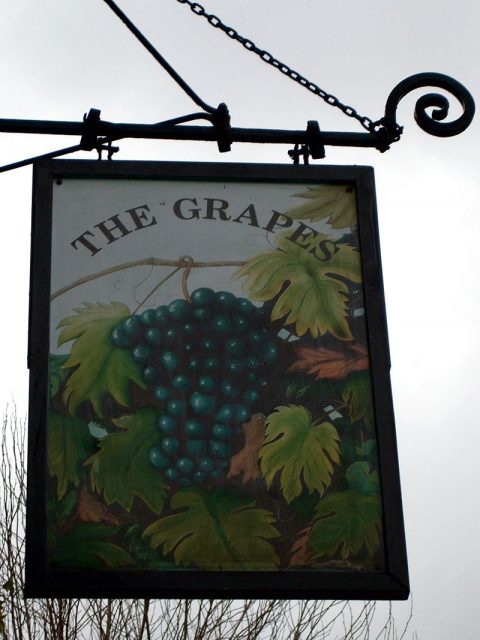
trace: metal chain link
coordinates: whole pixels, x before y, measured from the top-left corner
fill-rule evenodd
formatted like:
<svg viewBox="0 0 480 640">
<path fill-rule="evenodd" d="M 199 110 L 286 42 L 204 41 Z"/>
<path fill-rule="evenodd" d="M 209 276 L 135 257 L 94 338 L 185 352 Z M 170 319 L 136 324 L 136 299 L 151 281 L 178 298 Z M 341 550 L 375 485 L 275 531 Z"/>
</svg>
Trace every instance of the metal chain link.
<svg viewBox="0 0 480 640">
<path fill-rule="evenodd" d="M 218 16 L 212 14 L 208 14 L 203 6 L 198 3 L 191 0 L 176 0 L 182 4 L 187 4 L 195 14 L 205 18 L 213 27 L 220 29 L 232 39 L 238 41 L 249 51 L 253 52 L 265 62 L 276 68 L 291 79 L 308 89 L 309 91 L 323 99 L 329 105 L 339 109 L 346 115 L 357 120 L 367 131 L 372 131 L 375 127 L 376 123 L 366 116 L 360 115 L 353 107 L 345 105 L 337 98 L 333 95 L 328 93 L 293 69 L 273 56 L 268 52 L 256 46 L 254 42 L 242 36 L 234 29 L 224 24 Z"/>
</svg>

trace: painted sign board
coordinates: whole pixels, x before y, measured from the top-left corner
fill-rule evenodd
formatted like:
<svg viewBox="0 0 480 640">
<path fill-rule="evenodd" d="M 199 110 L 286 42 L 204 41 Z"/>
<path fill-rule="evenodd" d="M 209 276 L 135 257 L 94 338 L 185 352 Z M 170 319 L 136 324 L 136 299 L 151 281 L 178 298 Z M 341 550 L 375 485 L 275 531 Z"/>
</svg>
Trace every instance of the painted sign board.
<svg viewBox="0 0 480 640">
<path fill-rule="evenodd" d="M 408 582 L 389 372 L 389 362 L 376 217 L 373 170 L 367 167 L 326 167 L 185 163 L 53 161 L 35 165 L 29 358 L 31 373 L 30 398 L 26 592 L 27 596 L 154 597 L 407 598 Z"/>
</svg>

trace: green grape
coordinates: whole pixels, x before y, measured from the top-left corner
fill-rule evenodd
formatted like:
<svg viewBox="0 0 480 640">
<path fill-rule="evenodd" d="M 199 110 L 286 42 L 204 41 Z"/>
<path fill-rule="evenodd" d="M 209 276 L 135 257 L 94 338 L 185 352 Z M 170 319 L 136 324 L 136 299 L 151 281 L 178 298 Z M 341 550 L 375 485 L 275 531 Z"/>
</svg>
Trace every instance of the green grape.
<svg viewBox="0 0 480 640">
<path fill-rule="evenodd" d="M 160 447 L 154 445 L 149 451 L 149 461 L 155 468 L 164 469 L 168 466 L 170 462 L 169 458 L 165 454 Z"/>
<path fill-rule="evenodd" d="M 233 321 L 234 329 L 235 333 L 245 333 L 250 329 L 251 325 L 250 321 L 248 318 L 238 315 L 233 316 Z"/>
<path fill-rule="evenodd" d="M 161 360 L 165 368 L 169 371 L 173 371 L 178 368 L 179 363 L 179 359 L 175 352 L 171 351 L 164 351 L 161 357 Z"/>
<path fill-rule="evenodd" d="M 191 323 L 185 323 L 182 328 L 182 331 L 185 336 L 191 337 L 195 335 L 196 333 L 196 327 Z"/>
<path fill-rule="evenodd" d="M 166 406 L 168 413 L 174 416 L 181 416 L 185 415 L 186 411 L 186 405 L 184 399 L 171 399 L 173 400 L 168 400 Z"/>
<path fill-rule="evenodd" d="M 156 367 L 152 366 L 149 366 L 144 369 L 142 374 L 144 381 L 148 384 L 153 384 L 157 381 L 158 377 L 158 371 Z"/>
<path fill-rule="evenodd" d="M 142 334 L 143 329 L 141 320 L 139 316 L 133 315 L 128 318 L 123 322 L 123 326 L 125 333 L 129 338 L 134 339 L 138 339 Z"/>
<path fill-rule="evenodd" d="M 193 471 L 194 467 L 194 465 L 193 461 L 189 458 L 185 457 L 182 457 L 177 460 L 176 466 L 180 473 L 185 474 L 189 474 Z"/>
<path fill-rule="evenodd" d="M 217 349 L 217 345 L 215 341 L 209 338 L 203 338 L 200 342 L 200 348 L 202 352 L 207 353 L 214 353 Z"/>
<path fill-rule="evenodd" d="M 132 353 L 133 357 L 136 361 L 140 363 L 144 363 L 151 359 L 152 355 L 151 348 L 146 345 L 143 344 L 136 346 Z"/>
<path fill-rule="evenodd" d="M 214 396 L 201 393 L 195 391 L 190 398 L 190 405 L 194 412 L 200 415 L 212 414 L 215 409 L 216 405 L 216 399 Z"/>
<path fill-rule="evenodd" d="M 124 329 L 122 325 L 118 325 L 112 330 L 111 335 L 111 341 L 113 346 L 121 348 L 127 348 L 131 346 L 131 341 L 126 335 Z"/>
<path fill-rule="evenodd" d="M 190 481 L 188 477 L 180 476 L 178 479 L 178 484 L 183 487 L 185 487 L 189 485 L 190 483 Z"/>
<path fill-rule="evenodd" d="M 227 441 L 231 438 L 232 434 L 232 429 L 228 425 L 220 423 L 215 423 L 212 428 L 212 438 L 223 441 Z"/>
<path fill-rule="evenodd" d="M 214 464 L 211 458 L 207 457 L 202 457 L 198 462 L 198 469 L 203 472 L 207 473 L 211 472 L 214 468 Z"/>
<path fill-rule="evenodd" d="M 264 358 L 265 362 L 270 363 L 274 362 L 278 356 L 278 349 L 274 342 L 270 340 L 265 346 L 262 353 Z"/>
<path fill-rule="evenodd" d="M 193 318 L 199 322 L 203 323 L 209 320 L 212 316 L 212 309 L 204 306 L 200 306 L 193 309 Z"/>
<path fill-rule="evenodd" d="M 170 327 L 164 334 L 164 339 L 166 343 L 171 344 L 175 342 L 177 340 L 178 334 L 176 329 L 172 327 Z"/>
<path fill-rule="evenodd" d="M 257 374 L 253 371 L 248 371 L 245 377 L 245 379 L 247 383 L 251 383 L 255 382 L 257 378 Z"/>
<path fill-rule="evenodd" d="M 219 307 L 225 309 L 230 309 L 235 306 L 236 298 L 231 292 L 223 291 L 219 291 L 221 292 L 216 292 L 215 297 L 216 295 L 216 301 Z"/>
<path fill-rule="evenodd" d="M 200 420 L 196 419 L 187 419 L 184 423 L 183 429 L 185 433 L 188 437 L 195 438 L 199 438 L 205 435 L 205 427 L 204 423 Z"/>
<path fill-rule="evenodd" d="M 164 326 L 170 322 L 171 318 L 170 314 L 167 307 L 164 305 L 162 305 L 155 310 L 155 318 L 157 323 L 163 326 Z"/>
<path fill-rule="evenodd" d="M 190 353 L 194 351 L 195 349 L 195 344 L 192 342 L 184 342 L 183 347 L 184 352 L 186 353 Z"/>
<path fill-rule="evenodd" d="M 210 441 L 210 451 L 213 456 L 217 458 L 228 458 L 231 454 L 231 448 L 228 443 L 214 440 Z"/>
<path fill-rule="evenodd" d="M 145 335 L 145 341 L 149 344 L 153 346 L 160 346 L 162 342 L 162 335 L 158 327 L 151 327 L 146 330 Z"/>
<path fill-rule="evenodd" d="M 238 311 L 246 316 L 251 317 L 255 314 L 255 307 L 249 299 L 243 298 L 238 298 L 236 301 L 236 308 Z"/>
<path fill-rule="evenodd" d="M 211 327 L 214 332 L 223 333 L 230 333 L 233 329 L 233 324 L 229 316 L 225 314 L 218 314 L 213 317 L 211 324 Z"/>
<path fill-rule="evenodd" d="M 168 467 L 164 472 L 165 477 L 169 480 L 174 481 L 176 481 L 178 477 L 178 474 L 176 469 L 172 467 Z"/>
<path fill-rule="evenodd" d="M 156 320 L 155 310 L 153 309 L 147 309 L 141 314 L 140 318 L 142 323 L 147 327 L 151 327 L 155 324 Z"/>
<path fill-rule="evenodd" d="M 161 386 L 156 386 L 153 392 L 154 397 L 159 401 L 163 401 L 170 397 L 170 391 L 167 387 Z"/>
<path fill-rule="evenodd" d="M 173 301 L 168 305 L 168 309 L 172 317 L 176 320 L 185 320 L 189 317 L 191 312 L 190 305 L 186 300 L 182 299 L 178 299 Z"/>
<path fill-rule="evenodd" d="M 224 380 L 221 384 L 221 390 L 224 396 L 230 399 L 234 399 L 238 397 L 240 393 L 237 384 L 233 383 L 233 382 L 228 380 Z"/>
<path fill-rule="evenodd" d="M 173 433 L 177 430 L 177 422 L 170 414 L 164 414 L 157 419 L 157 426 L 164 434 L 169 435 Z"/>
<path fill-rule="evenodd" d="M 195 439 L 193 440 L 187 440 L 186 445 L 186 449 L 189 454 L 193 456 L 198 456 L 206 454 L 206 444 L 204 440 L 200 439 Z"/>
<path fill-rule="evenodd" d="M 215 379 L 210 376 L 201 376 L 198 380 L 197 384 L 200 391 L 208 393 L 212 392 L 216 389 L 217 385 Z"/>
<path fill-rule="evenodd" d="M 200 368 L 202 363 L 202 359 L 198 357 L 194 357 L 190 358 L 187 365 L 189 370 L 192 371 L 198 371 Z"/>
<path fill-rule="evenodd" d="M 225 360 L 224 368 L 227 374 L 237 375 L 242 373 L 244 366 L 243 362 L 237 359 L 233 360 L 234 359 Z"/>
<path fill-rule="evenodd" d="M 235 407 L 235 421 L 241 423 L 247 422 L 251 416 L 251 409 L 243 404 L 236 404 Z"/>
<path fill-rule="evenodd" d="M 215 294 L 213 290 L 209 288 L 199 288 L 192 292 L 191 296 L 191 300 L 192 304 L 198 307 L 203 306 L 209 306 L 213 305 L 216 299 Z"/>
<path fill-rule="evenodd" d="M 259 332 L 255 331 L 250 333 L 248 340 L 251 347 L 255 350 L 262 348 L 264 344 L 265 340 L 264 336 Z"/>
<path fill-rule="evenodd" d="M 213 372 L 219 369 L 220 365 L 220 359 L 217 357 L 210 357 L 205 359 L 204 363 L 204 367 L 206 371 Z"/>
<path fill-rule="evenodd" d="M 205 473 L 201 471 L 197 471 L 193 474 L 192 479 L 194 483 L 199 484 L 205 482 L 205 481 L 207 477 L 206 473 Z"/>
<path fill-rule="evenodd" d="M 181 390 L 185 390 L 191 387 L 191 383 L 190 379 L 185 375 L 183 374 L 179 374 L 175 376 L 174 376 L 172 380 L 172 386 L 176 389 Z"/>
<path fill-rule="evenodd" d="M 179 449 L 180 444 L 178 439 L 174 437 L 164 437 L 161 443 L 161 447 L 165 453 L 170 454 L 176 454 Z"/>
<path fill-rule="evenodd" d="M 252 388 L 248 388 L 250 389 L 246 389 L 242 397 L 243 401 L 248 404 L 252 404 L 256 402 L 259 398 L 259 394 L 257 390 Z"/>
<path fill-rule="evenodd" d="M 226 423 L 231 422 L 235 420 L 236 411 L 235 409 L 235 405 L 229 404 L 225 404 L 220 407 L 215 416 L 215 420 L 219 422 Z"/>
<path fill-rule="evenodd" d="M 245 344 L 240 338 L 235 337 L 227 340 L 224 344 L 224 348 L 226 353 L 230 355 L 239 355 L 245 351 Z"/>
<path fill-rule="evenodd" d="M 251 355 L 246 358 L 245 363 L 245 365 L 250 369 L 254 369 L 256 368 L 261 364 L 256 356 Z"/>
</svg>

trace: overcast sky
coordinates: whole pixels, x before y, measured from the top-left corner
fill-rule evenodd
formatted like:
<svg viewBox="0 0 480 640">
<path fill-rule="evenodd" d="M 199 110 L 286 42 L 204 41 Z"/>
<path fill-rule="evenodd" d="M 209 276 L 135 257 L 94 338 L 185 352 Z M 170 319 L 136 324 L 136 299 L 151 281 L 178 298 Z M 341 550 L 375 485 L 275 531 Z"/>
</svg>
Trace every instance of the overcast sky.
<svg viewBox="0 0 480 640">
<path fill-rule="evenodd" d="M 397 117 L 405 129 L 403 139 L 384 154 L 371 150 L 327 149 L 326 164 L 361 164 L 375 167 L 392 364 L 392 378 L 414 611 L 411 633 L 417 629 L 421 640 L 471 640 L 480 637 L 479 590 L 478 586 L 480 525 L 478 489 L 480 430 L 477 404 L 480 376 L 480 252 L 480 117 L 460 136 L 449 139 L 433 138 L 416 127 L 412 112 L 418 91 L 401 101 Z M 260 0 L 205 0 L 205 8 L 332 94 L 374 120 L 382 116 L 389 91 L 404 78 L 417 72 L 436 71 L 453 76 L 480 97 L 479 0 L 401 0 Z M 0 80 L 0 117 L 79 121 L 92 106 L 101 109 L 105 121 L 154 122 L 199 110 L 122 25 L 102 0 L 0 0 Z M 274 70 L 174 0 L 118 0 L 121 7 L 208 104 L 228 103 L 233 126 L 303 129 L 308 120 L 318 120 L 321 129 L 362 131 L 359 125 Z M 0 175 L 2 290 L 4 297 L 0 350 L 2 358 L 1 406 L 14 399 L 21 413 L 27 410 L 27 381 L 26 361 L 31 183 L 30 167 Z M 232 153 L 220 155 L 213 143 L 123 141 L 118 159 L 194 160 L 288 163 L 287 146 L 234 145 Z M 0 134 L 0 165 L 78 142 L 72 138 Z M 405 606 L 398 605 L 398 616 L 405 615 Z"/>
</svg>

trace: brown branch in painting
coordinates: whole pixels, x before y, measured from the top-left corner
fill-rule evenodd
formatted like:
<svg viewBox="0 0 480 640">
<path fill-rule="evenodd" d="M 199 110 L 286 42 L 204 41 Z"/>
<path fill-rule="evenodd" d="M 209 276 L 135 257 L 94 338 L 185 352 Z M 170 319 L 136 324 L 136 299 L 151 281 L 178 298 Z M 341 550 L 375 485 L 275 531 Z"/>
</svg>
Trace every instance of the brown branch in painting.
<svg viewBox="0 0 480 640">
<path fill-rule="evenodd" d="M 123 270 L 143 266 L 160 266 L 185 267 L 185 258 L 183 257 L 178 260 L 168 260 L 151 257 L 123 263 L 83 277 L 66 286 L 59 289 L 51 294 L 51 301 L 77 287 L 95 280 Z M 199 261 L 191 260 L 190 268 L 227 267 L 239 267 L 244 265 L 246 261 Z"/>
</svg>

